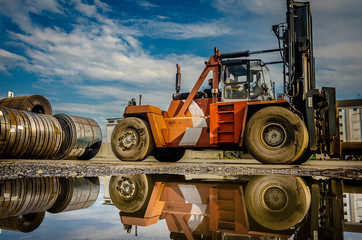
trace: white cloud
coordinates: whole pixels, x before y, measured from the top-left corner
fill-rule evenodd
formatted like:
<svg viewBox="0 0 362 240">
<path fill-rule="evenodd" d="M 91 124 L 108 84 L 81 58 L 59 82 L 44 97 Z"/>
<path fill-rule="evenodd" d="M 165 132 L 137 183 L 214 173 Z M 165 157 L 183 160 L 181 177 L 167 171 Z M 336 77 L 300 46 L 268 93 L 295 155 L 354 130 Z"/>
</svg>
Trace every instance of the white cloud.
<svg viewBox="0 0 362 240">
<path fill-rule="evenodd" d="M 336 87 L 337 92 L 337 96 L 341 99 L 352 99 L 361 98 L 362 92 L 362 83 L 361 79 L 362 71 L 361 67 L 362 65 L 362 58 L 350 58 L 352 57 L 344 58 L 337 58 L 321 57 L 317 63 L 317 70 L 316 74 L 317 84 L 320 87 L 324 86 L 329 87 Z"/>
<path fill-rule="evenodd" d="M 322 46 L 319 48 L 315 49 L 316 54 L 320 57 L 325 57 L 340 58 L 347 57 L 362 58 L 362 41 L 351 41 L 353 42 L 349 42 L 337 43 L 332 45 Z"/>
<path fill-rule="evenodd" d="M 252 2 L 249 0 L 213 0 L 212 3 L 213 6 L 220 11 L 226 14 L 241 15 L 245 15 L 246 11 L 248 11 L 258 15 L 277 15 L 283 11 L 284 13 L 285 5 L 285 1 L 279 0 L 253 0 Z"/>
<path fill-rule="evenodd" d="M 24 57 L 10 52 L 3 49 L 0 49 L 0 72 L 2 72 L 8 75 L 10 75 L 10 73 L 8 71 L 9 68 L 13 68 L 17 66 L 18 64 L 22 64 L 27 62 L 27 59 Z"/>
<path fill-rule="evenodd" d="M 24 0 L 26 1 L 18 0 L 2 0 L 0 3 L 0 13 L 5 16 L 10 17 L 12 21 L 20 27 L 22 31 L 30 33 L 34 27 L 34 25 L 29 16 L 30 12 L 31 13 L 39 14 L 45 11 L 61 14 L 63 10 L 56 0 Z"/>
<path fill-rule="evenodd" d="M 178 23 L 167 21 L 158 21 L 145 19 L 141 20 L 134 20 L 135 24 L 134 24 L 133 28 L 139 29 L 142 33 L 148 36 L 155 38 L 163 38 L 181 40 L 186 39 L 201 38 L 214 37 L 232 34 L 240 31 L 236 31 L 229 26 L 228 25 L 228 21 L 224 20 L 210 20 L 205 22 L 201 22 L 185 24 Z"/>
<path fill-rule="evenodd" d="M 6 59 L 8 61 L 25 61 L 23 62 L 27 61 L 26 58 L 25 58 L 21 56 L 7 51 L 2 49 L 0 49 L 0 59 Z"/>
<path fill-rule="evenodd" d="M 159 6 L 150 2 L 146 1 L 137 1 L 137 2 L 139 5 L 140 6 L 146 9 L 153 8 L 158 8 Z"/>
</svg>

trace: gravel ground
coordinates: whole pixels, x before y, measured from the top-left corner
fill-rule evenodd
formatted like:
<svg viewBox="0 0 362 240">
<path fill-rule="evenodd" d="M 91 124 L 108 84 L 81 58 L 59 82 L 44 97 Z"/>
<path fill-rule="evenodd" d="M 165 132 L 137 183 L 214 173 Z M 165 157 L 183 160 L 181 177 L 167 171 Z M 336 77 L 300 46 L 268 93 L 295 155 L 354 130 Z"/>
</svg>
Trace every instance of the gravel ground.
<svg viewBox="0 0 362 240">
<path fill-rule="evenodd" d="M 123 162 L 113 159 L 93 159 L 89 161 L 61 160 L 9 160 L 5 159 L 0 161 L 0 179 L 12 179 L 20 177 L 68 176 L 70 177 L 91 176 L 108 176 L 124 174 L 134 174 L 138 173 L 159 174 L 199 175 L 212 175 L 217 176 L 240 175 L 264 175 L 271 174 L 301 176 L 309 176 L 330 177 L 342 179 L 351 179 L 362 180 L 362 162 L 330 161 L 309 161 L 302 165 L 297 166 L 293 165 L 263 165 L 252 159 L 244 160 L 234 160 L 214 159 L 210 160 L 204 159 L 183 159 L 179 162 L 175 163 L 161 163 L 151 159 L 147 159 L 142 162 Z"/>
</svg>

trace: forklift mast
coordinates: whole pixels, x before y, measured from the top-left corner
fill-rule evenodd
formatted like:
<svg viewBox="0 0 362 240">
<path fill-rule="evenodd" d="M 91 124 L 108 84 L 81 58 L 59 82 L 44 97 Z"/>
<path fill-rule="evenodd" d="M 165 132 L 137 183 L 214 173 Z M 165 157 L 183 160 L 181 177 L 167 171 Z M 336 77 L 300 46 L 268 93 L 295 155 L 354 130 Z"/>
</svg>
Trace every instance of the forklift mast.
<svg viewBox="0 0 362 240">
<path fill-rule="evenodd" d="M 315 72 L 313 50 L 312 23 L 312 19 L 309 2 L 295 2 L 291 0 L 287 0 L 287 5 L 286 20 L 288 22 L 273 26 L 273 30 L 279 40 L 280 49 L 283 62 L 284 90 L 285 95 L 290 98 L 291 103 L 299 110 L 303 104 L 308 91 L 316 88 L 315 81 Z"/>
</svg>

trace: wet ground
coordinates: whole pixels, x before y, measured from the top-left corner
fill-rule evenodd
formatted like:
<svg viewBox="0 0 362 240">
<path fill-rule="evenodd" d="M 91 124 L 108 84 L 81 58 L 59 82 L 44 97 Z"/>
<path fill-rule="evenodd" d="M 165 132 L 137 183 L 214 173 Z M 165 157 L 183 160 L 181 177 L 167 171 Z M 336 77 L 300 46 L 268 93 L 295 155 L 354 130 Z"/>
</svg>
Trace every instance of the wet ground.
<svg viewBox="0 0 362 240">
<path fill-rule="evenodd" d="M 134 174 L 138 173 L 155 174 L 201 175 L 221 176 L 230 175 L 259 175 L 272 174 L 298 176 L 308 176 L 329 177 L 339 179 L 349 179 L 362 180 L 362 162 L 354 161 L 343 161 L 339 160 L 331 161 L 330 160 L 322 161 L 311 160 L 301 165 L 267 165 L 261 164 L 255 160 L 251 159 L 183 159 L 176 163 L 162 163 L 158 162 L 153 159 L 147 159 L 141 162 L 123 162 L 116 159 L 93 159 L 88 161 L 56 160 L 8 160 L 4 159 L 0 161 L 0 179 L 12 179 L 20 177 L 31 177 L 60 176 L 76 177 L 85 176 L 107 176 L 123 174 Z"/>
<path fill-rule="evenodd" d="M 360 209 L 362 198 L 361 180 L 342 180 L 341 170 L 344 166 L 355 178 L 359 168 L 356 164 L 331 162 L 321 170 L 320 162 L 314 162 L 295 168 L 305 170 L 293 172 L 294 167 L 278 166 L 266 167 L 250 161 L 246 164 L 211 161 L 212 163 L 193 163 L 167 164 L 159 164 L 150 160 L 140 164 L 125 164 L 111 161 L 95 160 L 84 165 L 78 162 L 55 162 L 46 168 L 47 161 L 38 166 L 35 161 L 25 161 L 23 167 L 19 167 L 20 163 L 12 161 L 2 161 L 1 165 L 13 170 L 22 171 L 24 175 L 68 174 L 75 175 L 89 173 L 93 174 L 98 165 L 100 175 L 104 174 L 114 167 L 116 172 L 123 171 L 128 174 L 119 174 L 106 176 L 82 177 L 35 177 L 0 180 L 0 239 L 159 239 L 172 239 L 179 240 L 192 239 L 239 240 L 292 239 L 298 240 L 313 239 L 357 240 L 362 238 L 362 229 Z M 199 174 L 193 175 L 149 174 L 129 174 L 131 172 L 157 171 L 156 169 L 167 172 L 180 170 Z M 224 175 L 209 174 L 213 172 L 231 171 L 234 165 L 234 172 L 247 171 L 252 174 Z M 323 177 L 311 174 L 317 170 L 323 175 L 336 175 L 336 177 Z M 264 172 L 268 170 L 269 175 L 257 175 L 256 172 Z M 37 172 L 30 170 L 31 165 L 39 167 Z M 301 177 L 293 176 L 294 173 L 311 175 Z M 56 166 L 60 167 L 56 172 Z"/>
</svg>

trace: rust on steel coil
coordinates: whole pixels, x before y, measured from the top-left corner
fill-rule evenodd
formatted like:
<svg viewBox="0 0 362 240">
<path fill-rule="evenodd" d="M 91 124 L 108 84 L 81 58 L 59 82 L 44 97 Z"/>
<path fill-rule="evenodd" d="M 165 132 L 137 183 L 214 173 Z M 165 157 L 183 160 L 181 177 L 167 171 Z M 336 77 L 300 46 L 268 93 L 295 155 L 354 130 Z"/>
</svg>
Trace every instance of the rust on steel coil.
<svg viewBox="0 0 362 240">
<path fill-rule="evenodd" d="M 50 115 L 38 114 L 20 110 L 0 107 L 0 158 L 37 158 L 41 159 L 53 157 L 60 149 L 63 135 L 61 126 L 57 119 Z"/>
<path fill-rule="evenodd" d="M 60 150 L 54 158 L 61 159 L 80 159 L 87 160 L 93 158 L 98 152 L 101 145 L 102 136 L 101 129 L 97 122 L 92 119 L 72 115 L 64 114 L 57 114 L 53 116 L 58 120 L 62 127 L 64 135 L 64 139 Z"/>
<path fill-rule="evenodd" d="M 61 212 L 77 210 L 87 208 L 92 206 L 95 202 L 99 194 L 100 188 L 99 177 L 84 177 L 82 178 L 60 178 L 60 192 L 55 203 L 47 212 L 53 213 L 57 213 Z"/>
<path fill-rule="evenodd" d="M 48 100 L 44 97 L 40 95 L 31 95 L 27 96 L 21 96 L 17 97 L 5 98 L 0 100 L 0 106 L 27 111 L 30 112 L 38 113 L 43 114 L 52 115 L 52 109 L 51 105 Z"/>
<path fill-rule="evenodd" d="M 0 229 L 2 229 L 26 233 L 31 232 L 38 228 L 41 224 L 45 216 L 45 212 L 40 212 L 36 213 L 31 213 L 23 215 L 8 217 L 9 218 L 0 219 Z"/>
<path fill-rule="evenodd" d="M 59 189 L 59 182 L 58 178 L 52 177 L 44 177 L 42 178 L 23 178 L 4 180 L 0 180 L 0 219 L 5 218 L 22 215 L 30 213 L 42 212 L 47 210 L 52 207 L 56 200 L 58 195 Z"/>
</svg>

